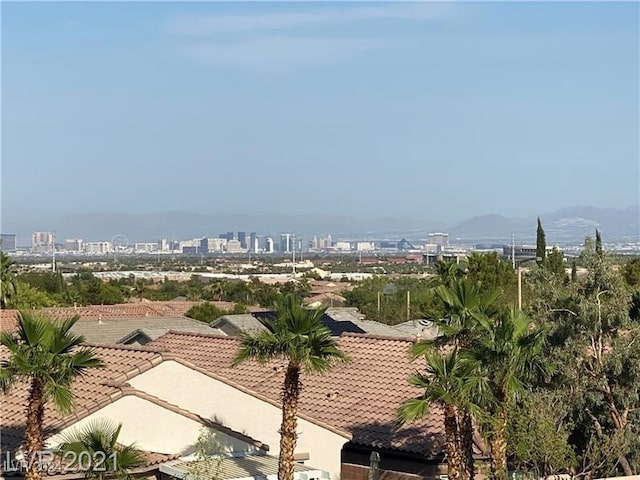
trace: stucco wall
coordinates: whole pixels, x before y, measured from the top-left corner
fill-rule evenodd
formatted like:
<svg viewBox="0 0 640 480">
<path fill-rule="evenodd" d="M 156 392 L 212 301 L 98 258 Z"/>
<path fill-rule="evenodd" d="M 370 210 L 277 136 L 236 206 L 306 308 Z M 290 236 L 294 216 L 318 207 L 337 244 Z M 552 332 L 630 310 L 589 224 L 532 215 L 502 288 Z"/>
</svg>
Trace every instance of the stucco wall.
<svg viewBox="0 0 640 480">
<path fill-rule="evenodd" d="M 228 385 L 184 366 L 174 361 L 166 361 L 129 381 L 132 386 L 206 418 L 214 419 L 220 423 L 234 430 L 247 434 L 253 438 L 269 445 L 269 453 L 276 456 L 279 452 L 279 430 L 281 419 L 280 408 L 254 397 Z M 309 459 L 306 464 L 330 472 L 333 478 L 339 478 L 341 449 L 347 439 L 328 430 L 305 420 L 300 419 L 298 425 L 298 440 L 296 453 L 309 453 Z"/>
<path fill-rule="evenodd" d="M 191 453 L 201 431 L 202 424 L 177 413 L 173 412 L 146 400 L 135 396 L 125 396 L 95 413 L 85 418 L 51 438 L 49 442 L 52 447 L 59 443 L 62 436 L 74 430 L 82 428 L 96 419 L 107 419 L 116 424 L 123 423 L 118 441 L 124 444 L 135 443 L 137 447 L 143 450 L 159 453 L 185 455 Z M 247 452 L 256 450 L 256 448 L 238 439 L 219 433 L 216 438 L 229 451 Z"/>
</svg>

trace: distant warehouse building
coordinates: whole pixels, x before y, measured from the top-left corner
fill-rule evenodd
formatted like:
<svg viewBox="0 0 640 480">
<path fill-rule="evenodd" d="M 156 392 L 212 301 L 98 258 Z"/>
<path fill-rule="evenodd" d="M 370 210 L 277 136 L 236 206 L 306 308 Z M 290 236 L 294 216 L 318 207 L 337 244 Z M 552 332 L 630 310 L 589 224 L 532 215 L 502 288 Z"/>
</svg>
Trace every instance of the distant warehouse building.
<svg viewBox="0 0 640 480">
<path fill-rule="evenodd" d="M 522 262 L 536 259 L 537 251 L 537 246 L 515 245 L 517 246 L 503 245 L 503 254 L 505 258 L 511 261 L 515 259 L 516 262 Z"/>
</svg>

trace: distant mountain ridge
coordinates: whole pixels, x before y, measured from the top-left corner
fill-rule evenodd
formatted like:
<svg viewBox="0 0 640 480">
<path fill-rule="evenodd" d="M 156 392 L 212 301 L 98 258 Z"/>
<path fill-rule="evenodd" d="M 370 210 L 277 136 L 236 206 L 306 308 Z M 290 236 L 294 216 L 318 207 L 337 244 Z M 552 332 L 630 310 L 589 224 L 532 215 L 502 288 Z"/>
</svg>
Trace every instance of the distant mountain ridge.
<svg viewBox="0 0 640 480">
<path fill-rule="evenodd" d="M 576 206 L 561 209 L 554 212 L 539 215 L 546 235 L 559 241 L 579 240 L 588 235 L 593 236 L 596 228 L 600 230 L 604 236 L 611 238 L 631 237 L 636 236 L 640 242 L 640 206 L 632 206 L 624 209 L 608 208 L 599 208 L 591 206 Z M 511 218 L 498 215 L 485 215 L 471 218 L 451 227 L 449 231 L 450 235 L 463 239 L 472 239 L 483 238 L 488 240 L 509 238 L 513 234 L 521 241 L 525 239 L 534 240 L 537 222 L 537 216 Z"/>
<path fill-rule="evenodd" d="M 427 233 L 437 231 L 449 232 L 451 238 L 463 241 L 486 240 L 504 241 L 514 234 L 519 243 L 535 240 L 536 216 L 522 217 L 506 217 L 494 214 L 473 217 L 458 223 L 450 224 L 409 217 L 359 217 L 340 215 L 267 215 L 247 214 L 241 215 L 222 213 L 203 214 L 190 212 L 168 212 L 149 214 L 113 214 L 107 213 L 71 215 L 48 219 L 37 224 L 2 222 L 2 233 L 17 233 L 21 244 L 29 243 L 32 231 L 54 231 L 58 242 L 63 242 L 67 238 L 81 238 L 86 241 L 109 240 L 118 235 L 124 235 L 131 242 L 156 241 L 161 238 L 182 239 L 209 237 L 228 231 L 255 231 L 259 234 L 277 234 L 283 232 L 293 232 L 308 239 L 312 236 L 330 234 L 335 238 L 370 239 L 425 239 Z M 601 231 L 605 239 L 630 238 L 640 242 L 640 205 L 622 209 L 587 206 L 575 206 L 540 215 L 548 239 L 553 243 L 580 241 L 587 235 L 593 235 L 596 227 Z"/>
</svg>

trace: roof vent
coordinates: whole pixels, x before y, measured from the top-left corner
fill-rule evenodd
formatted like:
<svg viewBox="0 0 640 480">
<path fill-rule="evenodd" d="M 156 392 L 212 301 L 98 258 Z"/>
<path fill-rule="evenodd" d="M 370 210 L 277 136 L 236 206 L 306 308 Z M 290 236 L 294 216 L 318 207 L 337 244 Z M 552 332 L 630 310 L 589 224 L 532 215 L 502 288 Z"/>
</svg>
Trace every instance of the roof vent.
<svg viewBox="0 0 640 480">
<path fill-rule="evenodd" d="M 326 394 L 327 399 L 332 400 L 338 397 L 339 393 L 340 392 L 336 391 L 334 392 L 330 392 Z"/>
</svg>

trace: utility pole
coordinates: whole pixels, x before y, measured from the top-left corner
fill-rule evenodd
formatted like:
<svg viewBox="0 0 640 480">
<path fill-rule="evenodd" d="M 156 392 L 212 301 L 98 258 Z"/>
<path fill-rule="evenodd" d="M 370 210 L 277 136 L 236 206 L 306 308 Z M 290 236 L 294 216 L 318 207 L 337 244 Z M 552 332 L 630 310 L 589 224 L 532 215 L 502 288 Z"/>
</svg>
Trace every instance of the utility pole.
<svg viewBox="0 0 640 480">
<path fill-rule="evenodd" d="M 377 312 L 380 313 L 381 305 L 381 293 L 378 289 L 377 296 Z"/>
<path fill-rule="evenodd" d="M 407 320 L 410 320 L 410 290 L 407 290 Z"/>
<path fill-rule="evenodd" d="M 293 277 L 295 280 L 296 275 L 296 271 L 295 256 L 295 233 L 292 238 L 292 267 Z"/>
<path fill-rule="evenodd" d="M 55 232 L 53 232 L 52 235 L 52 270 L 55 274 L 56 270 L 56 266 L 55 249 Z"/>
<path fill-rule="evenodd" d="M 517 268 L 518 295 L 518 310 L 522 312 L 522 273 L 521 268 L 519 265 Z"/>
<path fill-rule="evenodd" d="M 515 232 L 512 232 L 512 250 L 511 248 L 512 265 L 514 270 L 516 269 L 515 250 Z"/>
</svg>

